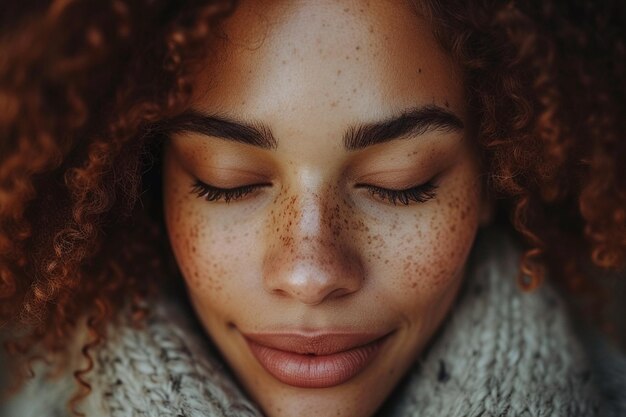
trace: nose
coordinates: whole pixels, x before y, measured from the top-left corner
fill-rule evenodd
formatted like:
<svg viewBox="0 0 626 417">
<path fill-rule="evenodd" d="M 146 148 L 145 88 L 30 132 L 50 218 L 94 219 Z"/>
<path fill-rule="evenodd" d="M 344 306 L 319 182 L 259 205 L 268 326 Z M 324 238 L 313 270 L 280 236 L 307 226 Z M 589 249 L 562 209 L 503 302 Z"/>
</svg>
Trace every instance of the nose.
<svg viewBox="0 0 626 417">
<path fill-rule="evenodd" d="M 337 205 L 332 210 L 325 206 L 326 200 L 315 195 L 310 198 L 293 197 L 281 210 L 282 215 L 276 216 L 270 227 L 269 239 L 271 243 L 265 257 L 263 277 L 265 290 L 273 294 L 291 298 L 308 305 L 317 305 L 325 301 L 345 297 L 356 292 L 362 287 L 364 274 L 362 262 L 356 251 L 350 247 L 349 231 L 341 228 L 345 224 Z"/>
</svg>

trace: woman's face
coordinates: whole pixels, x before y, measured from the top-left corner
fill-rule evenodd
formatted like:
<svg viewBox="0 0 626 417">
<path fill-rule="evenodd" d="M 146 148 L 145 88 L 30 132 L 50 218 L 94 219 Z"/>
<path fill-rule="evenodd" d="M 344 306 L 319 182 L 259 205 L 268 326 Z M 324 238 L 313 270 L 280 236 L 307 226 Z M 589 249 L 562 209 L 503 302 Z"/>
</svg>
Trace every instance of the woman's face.
<svg viewBox="0 0 626 417">
<path fill-rule="evenodd" d="M 487 209 L 482 200 L 478 161 L 469 134 L 466 102 L 460 71 L 434 40 L 430 26 L 401 1 L 254 1 L 244 1 L 224 26 L 226 37 L 211 44 L 211 55 L 194 86 L 191 111 L 171 123 L 173 133 L 164 153 L 164 203 L 169 237 L 197 315 L 247 391 L 269 416 L 368 416 L 377 409 L 418 356 L 450 308 L 462 280 L 468 253 Z"/>
</svg>

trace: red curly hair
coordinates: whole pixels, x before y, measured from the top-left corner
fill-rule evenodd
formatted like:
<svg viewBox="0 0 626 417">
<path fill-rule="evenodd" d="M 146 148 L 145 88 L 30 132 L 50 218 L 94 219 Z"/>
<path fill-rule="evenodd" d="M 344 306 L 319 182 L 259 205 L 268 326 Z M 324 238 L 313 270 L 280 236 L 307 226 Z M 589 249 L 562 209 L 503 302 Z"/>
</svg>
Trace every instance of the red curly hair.
<svg viewBox="0 0 626 417">
<path fill-rule="evenodd" d="M 4 4 L 0 22 L 0 248 L 0 317 L 6 349 L 24 359 L 66 352 L 65 341 L 74 333 L 80 317 L 86 317 L 90 338 L 82 350 L 89 366 L 74 373 L 83 388 L 74 398 L 74 402 L 90 392 L 82 377 L 93 367 L 89 351 L 105 337 L 105 326 L 129 299 L 141 322 L 143 301 L 177 272 L 162 224 L 158 156 L 160 139 L 159 122 L 184 112 L 190 96 L 196 65 L 206 57 L 207 41 L 219 35 L 219 22 L 235 10 L 236 1 L 117 0 L 100 3 L 59 0 Z M 417 10 L 432 22 L 438 40 L 464 70 L 467 94 L 476 124 L 476 137 L 486 171 L 485 180 L 489 192 L 498 199 L 499 221 L 513 227 L 528 245 L 520 264 L 519 285 L 527 290 L 538 286 L 545 274 L 571 292 L 588 293 L 594 286 L 594 268 L 622 269 L 626 259 L 626 148 L 626 75 L 625 10 L 620 2 L 497 1 L 493 0 L 460 1 L 414 0 Z M 601 301 L 600 292 L 593 291 L 595 302 Z"/>
</svg>

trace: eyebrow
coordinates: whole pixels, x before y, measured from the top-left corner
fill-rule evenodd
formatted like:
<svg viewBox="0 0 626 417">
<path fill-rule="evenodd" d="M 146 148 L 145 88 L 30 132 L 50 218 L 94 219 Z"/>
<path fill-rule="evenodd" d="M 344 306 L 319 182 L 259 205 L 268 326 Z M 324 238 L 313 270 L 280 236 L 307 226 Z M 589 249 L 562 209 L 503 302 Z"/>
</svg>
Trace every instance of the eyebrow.
<svg viewBox="0 0 626 417">
<path fill-rule="evenodd" d="M 159 122 L 158 127 L 159 131 L 166 134 L 185 132 L 194 132 L 209 136 L 242 143 L 248 144 L 266 149 L 276 149 L 277 142 L 272 133 L 270 128 L 261 123 L 247 123 L 242 121 L 238 121 L 224 116 L 203 114 L 195 110 L 187 110 L 179 115 L 169 119 Z"/>
<path fill-rule="evenodd" d="M 358 150 L 376 144 L 387 142 L 392 140 L 422 135 L 430 131 L 437 130 L 449 132 L 462 130 L 464 125 L 460 118 L 450 111 L 435 105 L 430 105 L 406 110 L 396 117 L 392 117 L 381 122 L 364 124 L 350 127 L 344 136 L 344 146 L 348 151 Z"/>
<path fill-rule="evenodd" d="M 343 137 L 344 148 L 349 151 L 359 150 L 377 144 L 403 138 L 418 136 L 430 131 L 437 130 L 448 132 L 462 130 L 465 126 L 459 117 L 447 109 L 434 105 L 411 108 L 394 117 L 378 122 L 354 125 L 347 129 Z M 159 122 L 159 130 L 167 134 L 178 133 L 187 131 L 227 140 L 253 145 L 265 149 L 277 149 L 278 143 L 269 127 L 261 122 L 248 123 L 219 115 L 204 114 L 195 110 L 188 110 L 170 119 Z"/>
</svg>

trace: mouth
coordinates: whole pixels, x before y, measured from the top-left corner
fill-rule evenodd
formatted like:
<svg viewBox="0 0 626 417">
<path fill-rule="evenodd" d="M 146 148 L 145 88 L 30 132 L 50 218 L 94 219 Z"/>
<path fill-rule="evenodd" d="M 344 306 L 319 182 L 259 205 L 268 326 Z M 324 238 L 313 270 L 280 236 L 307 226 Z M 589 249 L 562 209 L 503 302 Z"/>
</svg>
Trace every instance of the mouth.
<svg viewBox="0 0 626 417">
<path fill-rule="evenodd" d="M 243 334 L 253 355 L 265 370 L 281 382 L 295 387 L 308 388 L 321 388 L 330 387 L 341 384 L 353 378 L 363 370 L 373 361 L 390 334 L 354 333 L 320 333 L 312 335 L 296 334 L 265 334 Z"/>
</svg>

